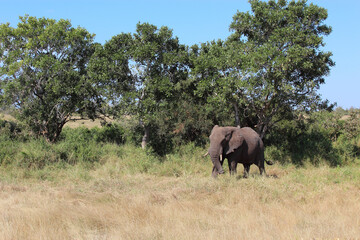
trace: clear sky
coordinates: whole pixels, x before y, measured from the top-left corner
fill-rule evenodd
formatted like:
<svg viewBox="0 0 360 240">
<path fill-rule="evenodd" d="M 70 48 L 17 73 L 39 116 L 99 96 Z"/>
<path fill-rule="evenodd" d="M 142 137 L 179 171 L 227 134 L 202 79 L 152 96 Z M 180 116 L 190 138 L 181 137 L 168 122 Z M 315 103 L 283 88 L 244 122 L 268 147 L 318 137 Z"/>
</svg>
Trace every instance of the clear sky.
<svg viewBox="0 0 360 240">
<path fill-rule="evenodd" d="M 178 37 L 181 43 L 191 45 L 218 39 L 224 40 L 230 35 L 229 28 L 233 16 L 237 11 L 250 11 L 250 5 L 247 0 L 133 0 L 26 0 L 0 0 L 0 23 L 9 22 L 14 28 L 18 22 L 18 17 L 27 14 L 31 16 L 59 19 L 69 19 L 74 27 L 80 26 L 85 28 L 91 33 L 96 34 L 95 42 L 104 43 L 112 37 L 123 32 L 134 32 L 138 22 L 148 22 L 157 26 L 167 26 L 173 30 L 174 35 Z M 333 59 L 337 65 L 331 69 L 330 75 L 326 77 L 326 83 L 321 86 L 320 92 L 323 99 L 327 99 L 332 103 L 337 101 L 338 106 L 346 109 L 351 107 L 360 108 L 360 46 L 360 29 L 359 24 L 360 0 L 309 0 L 307 1 L 328 9 L 329 17 L 325 23 L 333 28 L 333 32 L 325 40 L 325 50 L 333 52 Z"/>
</svg>

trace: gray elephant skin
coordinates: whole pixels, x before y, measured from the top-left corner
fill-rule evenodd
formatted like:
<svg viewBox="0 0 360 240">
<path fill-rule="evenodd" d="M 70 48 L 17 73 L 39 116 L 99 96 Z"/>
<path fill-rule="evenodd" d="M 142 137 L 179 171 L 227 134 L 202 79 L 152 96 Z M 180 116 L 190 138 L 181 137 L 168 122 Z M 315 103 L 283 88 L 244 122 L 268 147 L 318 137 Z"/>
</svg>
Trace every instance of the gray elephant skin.
<svg viewBox="0 0 360 240">
<path fill-rule="evenodd" d="M 216 178 L 218 174 L 223 174 L 224 172 L 222 165 L 225 158 L 228 159 L 230 175 L 236 174 L 237 163 L 242 163 L 244 167 L 244 177 L 248 177 L 250 165 L 254 164 L 258 166 L 261 174 L 265 173 L 264 161 L 270 166 L 273 163 L 264 159 L 264 146 L 263 142 L 257 133 L 252 129 L 248 127 L 241 128 L 237 127 L 220 127 L 217 125 L 211 130 L 210 141 L 210 146 L 208 152 L 212 160 L 213 166 L 212 176 Z"/>
</svg>

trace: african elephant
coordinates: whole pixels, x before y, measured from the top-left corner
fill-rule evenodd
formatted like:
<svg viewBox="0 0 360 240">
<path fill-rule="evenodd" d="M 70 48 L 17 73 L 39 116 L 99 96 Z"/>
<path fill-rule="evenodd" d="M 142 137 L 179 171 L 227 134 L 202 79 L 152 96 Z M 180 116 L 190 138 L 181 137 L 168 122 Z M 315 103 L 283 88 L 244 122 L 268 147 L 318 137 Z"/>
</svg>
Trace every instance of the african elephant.
<svg viewBox="0 0 360 240">
<path fill-rule="evenodd" d="M 244 167 L 244 177 L 248 177 L 250 166 L 252 164 L 258 165 L 261 175 L 265 172 L 264 161 L 269 165 L 273 163 L 264 159 L 264 146 L 262 141 L 258 134 L 252 129 L 248 127 L 241 128 L 235 127 L 219 127 L 217 124 L 212 130 L 210 137 L 210 147 L 208 151 L 214 166 L 213 167 L 212 175 L 215 179 L 218 174 L 223 174 L 224 172 L 222 165 L 225 158 L 228 159 L 230 175 L 236 174 L 237 163 L 242 163 Z"/>
</svg>

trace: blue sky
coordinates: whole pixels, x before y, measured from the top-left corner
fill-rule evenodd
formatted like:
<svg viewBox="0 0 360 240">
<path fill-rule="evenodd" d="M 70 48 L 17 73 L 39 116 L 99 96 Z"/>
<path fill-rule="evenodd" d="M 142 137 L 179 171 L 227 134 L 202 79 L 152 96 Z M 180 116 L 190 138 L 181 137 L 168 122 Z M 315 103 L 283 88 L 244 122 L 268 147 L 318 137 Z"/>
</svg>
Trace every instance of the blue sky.
<svg viewBox="0 0 360 240">
<path fill-rule="evenodd" d="M 191 45 L 218 39 L 225 39 L 230 35 L 229 28 L 233 15 L 238 11 L 250 11 L 250 5 L 247 0 L 174 0 L 170 1 L 160 0 L 98 0 L 31 0 L 0 0 L 0 23 L 9 22 L 14 28 L 18 22 L 18 17 L 27 14 L 32 16 L 58 19 L 62 18 L 71 20 L 73 26 L 80 26 L 85 28 L 90 32 L 96 34 L 95 41 L 104 43 L 113 36 L 123 32 L 134 32 L 138 22 L 147 22 L 159 26 L 167 26 L 173 30 L 174 35 L 178 37 L 181 43 Z M 330 75 L 326 77 L 326 83 L 321 86 L 320 92 L 323 98 L 337 103 L 339 107 L 348 108 L 352 107 L 360 108 L 360 57 L 360 31 L 359 22 L 360 0 L 307 0 L 328 10 L 329 17 L 325 23 L 333 28 L 333 32 L 325 40 L 325 50 L 333 52 L 333 59 L 337 65 L 331 69 Z"/>
</svg>

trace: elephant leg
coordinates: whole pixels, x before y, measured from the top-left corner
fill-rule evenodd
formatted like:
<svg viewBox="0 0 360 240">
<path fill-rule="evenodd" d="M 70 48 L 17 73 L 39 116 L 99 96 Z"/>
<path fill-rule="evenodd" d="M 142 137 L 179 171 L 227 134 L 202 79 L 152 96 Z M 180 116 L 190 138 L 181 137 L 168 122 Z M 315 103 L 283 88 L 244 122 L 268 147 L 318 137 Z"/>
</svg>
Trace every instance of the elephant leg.
<svg viewBox="0 0 360 240">
<path fill-rule="evenodd" d="M 229 165 L 230 171 L 230 175 L 236 175 L 237 173 L 237 161 L 234 160 L 230 162 Z"/>
<path fill-rule="evenodd" d="M 264 151 L 263 150 L 258 154 L 257 159 L 257 166 L 259 167 L 260 175 L 261 175 L 265 174 L 266 177 L 265 165 L 264 155 Z"/>
<path fill-rule="evenodd" d="M 244 168 L 244 178 L 248 178 L 249 174 L 250 164 L 243 164 Z"/>
<path fill-rule="evenodd" d="M 237 161 L 234 161 L 232 164 L 233 172 L 235 176 L 237 173 Z"/>
<path fill-rule="evenodd" d="M 260 166 L 259 168 L 260 172 L 260 176 L 261 175 L 265 174 L 266 176 L 266 172 L 264 166 Z"/>
<path fill-rule="evenodd" d="M 264 159 L 262 158 L 258 160 L 258 165 L 257 163 L 260 172 L 260 176 L 261 175 L 265 174 L 266 176 L 266 173 L 264 163 Z"/>
</svg>

